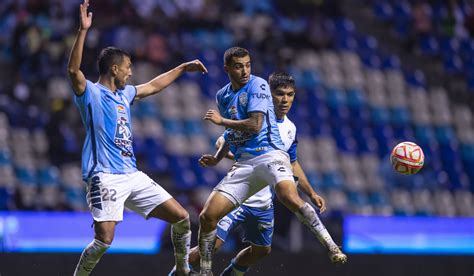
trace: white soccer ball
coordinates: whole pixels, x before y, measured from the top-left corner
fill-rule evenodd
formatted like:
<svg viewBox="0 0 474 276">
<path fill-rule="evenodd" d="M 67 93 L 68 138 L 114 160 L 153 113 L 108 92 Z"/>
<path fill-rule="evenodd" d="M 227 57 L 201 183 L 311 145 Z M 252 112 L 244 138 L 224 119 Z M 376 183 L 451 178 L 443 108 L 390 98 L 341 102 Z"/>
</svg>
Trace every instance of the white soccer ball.
<svg viewBox="0 0 474 276">
<path fill-rule="evenodd" d="M 390 157 L 391 163 L 394 169 L 398 172 L 405 175 L 411 175 L 416 173 L 423 167 L 424 163 L 424 154 L 421 148 L 416 144 L 412 142 L 402 142 L 395 146 L 392 151 Z"/>
</svg>

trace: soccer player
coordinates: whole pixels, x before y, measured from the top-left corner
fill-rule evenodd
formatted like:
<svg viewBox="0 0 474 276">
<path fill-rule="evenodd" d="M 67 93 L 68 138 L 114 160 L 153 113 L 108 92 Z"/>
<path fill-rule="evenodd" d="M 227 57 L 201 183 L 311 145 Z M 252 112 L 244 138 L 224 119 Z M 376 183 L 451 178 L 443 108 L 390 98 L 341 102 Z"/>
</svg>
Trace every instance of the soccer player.
<svg viewBox="0 0 474 276">
<path fill-rule="evenodd" d="M 279 133 L 268 83 L 264 80 L 251 74 L 251 62 L 249 52 L 245 49 L 238 47 L 234 47 L 227 50 L 224 55 L 224 68 L 231 82 L 217 92 L 216 99 L 219 110 L 208 110 L 204 119 L 226 128 L 224 135 L 225 144 L 208 163 L 216 163 L 222 159 L 230 149 L 236 161 L 227 175 L 214 189 L 207 201 L 200 215 L 200 224 L 199 235 L 200 271 L 201 275 L 212 275 L 212 255 L 216 238 L 216 229 L 218 221 L 257 192 L 269 185 L 273 187 L 279 200 L 298 217 L 301 222 L 320 240 L 325 244 L 330 244 L 331 239 L 318 217 L 313 207 L 299 197 L 293 177 L 289 154 L 284 151 L 284 146 Z M 338 247 L 334 243 L 329 248 Z"/>
<path fill-rule="evenodd" d="M 188 213 L 169 193 L 145 174 L 137 169 L 132 144 L 132 134 L 130 106 L 134 101 L 160 92 L 169 85 L 185 71 L 198 71 L 204 73 L 208 71 L 199 60 L 184 63 L 144 84 L 136 86 L 125 85 L 132 74 L 130 56 L 121 49 L 110 47 L 103 49 L 98 57 L 99 79 L 94 83 L 86 79 L 80 68 L 84 43 L 87 31 L 92 23 L 92 13 L 87 12 L 89 1 L 85 0 L 80 6 L 80 27 L 69 58 L 68 71 L 74 93 L 74 100 L 79 110 L 87 132 L 82 154 L 82 176 L 87 185 L 87 199 L 94 221 L 95 236 L 93 241 L 84 249 L 73 275 L 89 275 L 101 257 L 113 242 L 116 224 L 123 219 L 124 205 L 146 218 L 155 217 L 171 223 L 172 238 L 178 275 L 189 275 L 188 256 L 191 232 Z"/>
<path fill-rule="evenodd" d="M 244 230 L 244 241 L 251 243 L 248 247 L 240 251 L 221 275 L 238 275 L 245 272 L 258 261 L 270 253 L 273 231 L 274 210 L 272 202 L 273 195 L 269 185 L 248 199 L 241 205 L 218 222 L 217 229 L 217 237 L 214 251 L 218 251 L 225 241 L 229 233 L 241 224 Z M 298 179 L 298 186 L 311 200 L 319 208 L 321 213 L 325 211 L 326 207 L 325 200 L 314 191 L 297 159 L 297 150 L 296 127 L 286 115 L 290 110 L 296 93 L 294 78 L 286 73 L 275 73 L 269 76 L 269 83 L 279 130 L 284 145 L 284 149 L 288 152 L 293 169 L 294 176 Z M 345 263 L 347 258 L 334 243 L 326 229 L 322 228 L 322 235 L 328 237 L 323 240 L 323 245 L 329 249 L 329 257 L 333 263 Z M 197 268 L 199 264 L 199 254 L 198 247 L 193 247 L 190 252 L 189 261 L 193 268 Z M 212 155 L 205 155 L 199 160 L 203 167 L 214 166 L 216 161 Z M 215 144 L 219 151 L 226 144 L 222 135 Z M 232 153 L 228 153 L 229 158 L 233 159 Z"/>
</svg>

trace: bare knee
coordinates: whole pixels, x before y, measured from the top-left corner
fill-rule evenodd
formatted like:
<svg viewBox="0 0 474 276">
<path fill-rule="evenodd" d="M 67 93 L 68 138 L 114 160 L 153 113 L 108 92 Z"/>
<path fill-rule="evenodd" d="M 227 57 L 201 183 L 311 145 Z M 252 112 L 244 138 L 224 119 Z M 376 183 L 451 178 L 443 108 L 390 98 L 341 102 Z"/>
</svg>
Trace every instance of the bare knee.
<svg viewBox="0 0 474 276">
<path fill-rule="evenodd" d="M 106 244 L 111 245 L 113 241 L 114 237 L 114 233 L 106 232 L 103 231 L 99 232 L 96 231 L 95 238 L 96 239 Z"/>
<path fill-rule="evenodd" d="M 252 246 L 252 250 L 253 254 L 259 258 L 262 258 L 268 256 L 271 252 L 271 246 L 264 246 L 266 247 L 258 246 Z"/>
<path fill-rule="evenodd" d="M 284 193 L 286 194 L 280 194 L 278 197 L 278 198 L 290 211 L 295 212 L 299 210 L 304 204 L 303 200 L 297 195 L 289 193 Z"/>
<path fill-rule="evenodd" d="M 179 222 L 185 220 L 185 219 L 189 219 L 189 214 L 184 208 L 180 208 L 177 212 L 175 217 L 174 219 L 175 221 L 173 223 Z"/>
<path fill-rule="evenodd" d="M 115 228 L 115 222 L 111 222 L 107 221 L 107 222 L 94 222 L 95 239 L 107 244 L 112 244 L 114 238 Z"/>
<path fill-rule="evenodd" d="M 208 213 L 204 211 L 200 213 L 200 225 L 203 227 L 207 227 L 214 228 L 217 226 L 218 218 L 215 217 Z"/>
</svg>

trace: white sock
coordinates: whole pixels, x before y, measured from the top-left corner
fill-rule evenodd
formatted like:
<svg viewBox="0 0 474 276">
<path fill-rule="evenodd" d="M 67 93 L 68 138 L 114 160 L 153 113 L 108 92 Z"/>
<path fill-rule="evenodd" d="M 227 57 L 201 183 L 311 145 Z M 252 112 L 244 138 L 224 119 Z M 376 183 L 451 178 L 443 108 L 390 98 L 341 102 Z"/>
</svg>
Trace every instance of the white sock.
<svg viewBox="0 0 474 276">
<path fill-rule="evenodd" d="M 82 253 L 73 275 L 76 276 L 85 276 L 89 275 L 102 256 L 110 246 L 110 245 L 96 239 L 94 239 L 84 250 Z"/>
<path fill-rule="evenodd" d="M 210 271 L 212 267 L 212 256 L 215 244 L 216 238 L 216 230 L 214 230 L 210 232 L 202 232 L 200 229 L 199 234 L 199 246 L 200 260 L 200 264 L 201 272 L 206 271 Z"/>
<path fill-rule="evenodd" d="M 180 221 L 171 225 L 172 240 L 174 247 L 175 256 L 176 270 L 184 272 L 189 273 L 189 266 L 188 261 L 189 257 L 191 234 L 189 217 L 188 217 Z"/>
<path fill-rule="evenodd" d="M 319 218 L 316 212 L 310 204 L 306 203 L 300 210 L 295 213 L 297 217 L 313 234 L 324 246 L 330 250 L 332 250 L 339 247 L 335 243 L 325 227 Z"/>
</svg>

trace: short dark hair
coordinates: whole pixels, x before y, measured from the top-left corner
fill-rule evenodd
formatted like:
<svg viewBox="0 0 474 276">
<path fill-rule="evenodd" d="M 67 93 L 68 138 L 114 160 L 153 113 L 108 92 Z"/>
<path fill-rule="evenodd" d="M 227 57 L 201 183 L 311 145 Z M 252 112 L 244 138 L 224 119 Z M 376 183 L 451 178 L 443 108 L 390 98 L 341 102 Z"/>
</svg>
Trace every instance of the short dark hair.
<svg viewBox="0 0 474 276">
<path fill-rule="evenodd" d="M 294 77 L 286 73 L 280 72 L 275 72 L 277 73 L 272 73 L 269 77 L 269 83 L 271 91 L 273 91 L 281 87 L 285 88 L 289 87 L 294 88 L 295 86 L 295 82 Z"/>
<path fill-rule="evenodd" d="M 231 64 L 233 56 L 234 57 L 243 57 L 248 56 L 250 55 L 248 50 L 244 48 L 240 47 L 234 47 L 227 49 L 224 54 L 224 64 L 227 65 Z"/>
<path fill-rule="evenodd" d="M 118 65 L 122 63 L 123 61 L 124 56 L 126 56 L 130 58 L 130 54 L 123 50 L 115 47 L 107 47 L 103 49 L 102 49 L 98 57 L 97 63 L 100 76 L 101 75 L 103 75 L 107 73 L 109 69 L 112 65 L 116 64 Z"/>
</svg>

